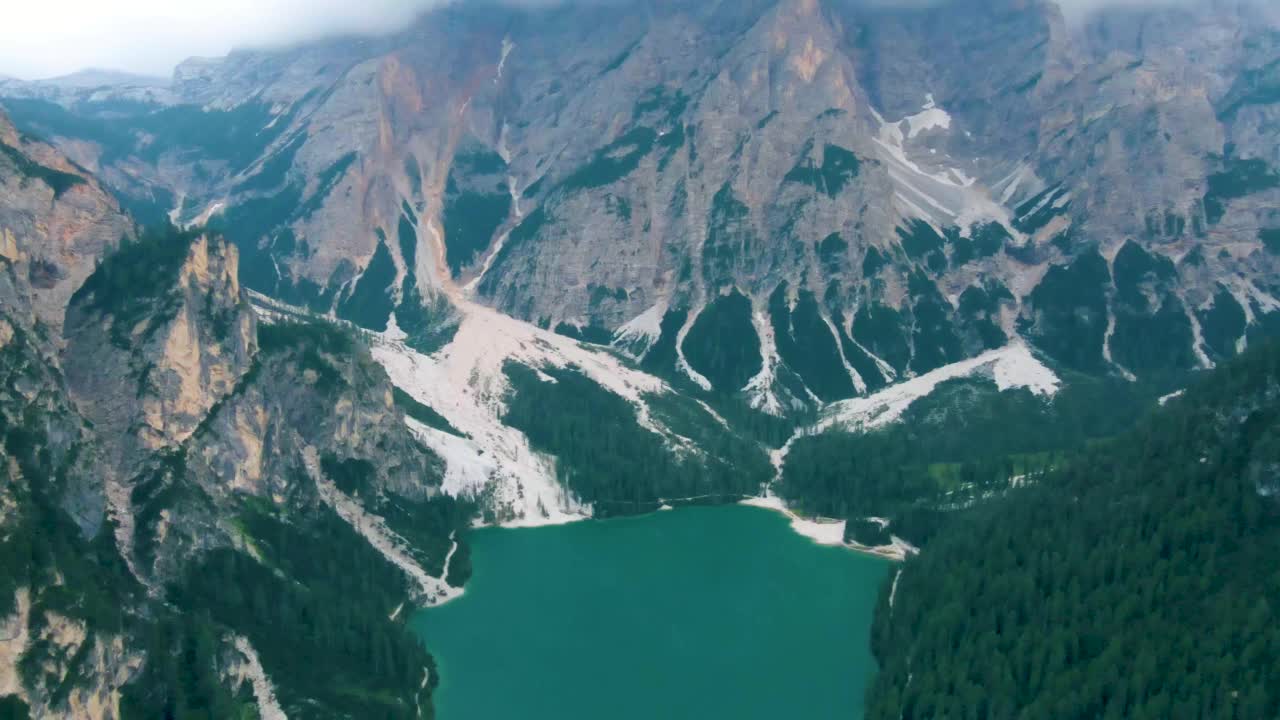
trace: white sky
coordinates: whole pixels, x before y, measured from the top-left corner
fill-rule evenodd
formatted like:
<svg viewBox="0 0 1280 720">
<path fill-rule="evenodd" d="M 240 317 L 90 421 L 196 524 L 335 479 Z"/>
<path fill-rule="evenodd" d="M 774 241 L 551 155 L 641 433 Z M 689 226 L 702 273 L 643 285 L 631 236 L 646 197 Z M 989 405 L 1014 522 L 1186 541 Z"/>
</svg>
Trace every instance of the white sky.
<svg viewBox="0 0 1280 720">
<path fill-rule="evenodd" d="M 89 67 L 105 68 L 168 77 L 177 63 L 191 56 L 222 56 L 234 47 L 282 45 L 342 32 L 374 34 L 403 27 L 420 11 L 451 0 L 3 0 L 5 7 L 0 25 L 0 73 L 30 79 L 53 77 Z M 1060 0 L 1072 17 L 1101 6 L 1167 3 L 1185 0 Z M 920 0 L 875 0 L 883 4 L 905 3 L 919 4 Z M 507 0 L 528 3 L 535 0 Z"/>
<path fill-rule="evenodd" d="M 443 0 L 4 0 L 3 17 L 0 21 L 0 73 L 30 79 L 58 76 L 88 67 L 106 68 L 167 77 L 177 63 L 191 56 L 220 56 L 234 47 L 286 44 L 341 32 L 378 33 L 403 27 L 419 12 Z"/>
</svg>

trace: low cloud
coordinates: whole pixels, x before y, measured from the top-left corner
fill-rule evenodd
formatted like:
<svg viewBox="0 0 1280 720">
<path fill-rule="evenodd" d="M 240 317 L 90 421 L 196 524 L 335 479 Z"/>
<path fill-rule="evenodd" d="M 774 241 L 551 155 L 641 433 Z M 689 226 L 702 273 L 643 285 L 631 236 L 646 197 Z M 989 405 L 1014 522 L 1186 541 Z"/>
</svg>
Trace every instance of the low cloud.
<svg viewBox="0 0 1280 720">
<path fill-rule="evenodd" d="M 88 67 L 103 67 L 150 75 L 169 75 L 176 64 L 189 56 L 221 56 L 236 47 L 266 47 L 292 44 L 339 33 L 380 34 L 404 27 L 418 14 L 442 4 L 445 0 L 24 0 L 19 0 L 6 9 L 4 22 L 0 24 L 0 73 L 31 79 L 61 75 Z"/>
<path fill-rule="evenodd" d="M 0 23 L 0 74 L 29 79 L 49 78 L 92 67 L 168 77 L 176 64 L 192 56 L 221 56 L 233 49 L 285 46 L 338 34 L 378 35 L 404 28 L 423 12 L 454 2 L 471 2 L 546 8 L 569 3 L 647 2 L 651 0 L 11 0 Z"/>
<path fill-rule="evenodd" d="M 481 1 L 530 6 L 549 6 L 572 2 L 611 2 L 632 0 L 15 0 L 0 24 L 0 73 L 31 79 L 53 77 L 88 67 L 106 68 L 167 77 L 177 63 L 191 56 L 220 56 L 237 47 L 267 47 L 287 45 L 335 34 L 380 34 L 404 27 L 420 13 L 451 1 Z M 1069 18 L 1079 20 L 1102 8 L 1170 5 L 1204 0 L 1059 0 Z M 950 0 L 861 0 L 879 5 L 914 6 Z"/>
<path fill-rule="evenodd" d="M 1206 3 L 1211 0 L 1054 0 L 1062 9 L 1065 16 L 1071 19 L 1084 19 L 1095 12 L 1111 9 L 1131 9 L 1168 7 L 1198 3 Z M 915 8 L 940 6 L 957 0 L 851 0 L 855 2 L 876 7 Z M 1276 2 L 1280 0 L 1257 0 L 1257 2 Z"/>
<path fill-rule="evenodd" d="M 1189 5 L 1206 0 L 1057 0 L 1065 15 L 1070 20 L 1079 21 L 1085 19 L 1092 14 L 1102 10 L 1122 8 L 1129 9 L 1172 7 Z"/>
</svg>

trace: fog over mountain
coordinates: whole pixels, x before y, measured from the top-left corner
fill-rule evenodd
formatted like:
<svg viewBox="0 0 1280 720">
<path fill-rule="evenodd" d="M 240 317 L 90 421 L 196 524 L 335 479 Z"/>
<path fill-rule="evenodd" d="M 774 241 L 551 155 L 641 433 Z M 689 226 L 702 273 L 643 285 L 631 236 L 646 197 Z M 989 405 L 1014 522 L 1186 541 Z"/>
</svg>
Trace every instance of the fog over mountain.
<svg viewBox="0 0 1280 720">
<path fill-rule="evenodd" d="M 395 30 L 411 21 L 419 13 L 441 3 L 437 0 L 371 0 L 354 4 L 340 0 L 241 0 L 168 3 L 155 0 L 128 0 L 110 4 L 79 0 L 62 3 L 18 3 L 0 30 L 0 70 L 27 79 L 54 77 L 88 67 L 106 67 L 138 73 L 167 76 L 178 62 L 190 56 L 221 56 L 236 47 L 255 47 L 293 44 L 336 33 L 376 34 Z"/>
<path fill-rule="evenodd" d="M 29 80 L 56 77 L 94 66 L 167 78 L 176 64 L 191 56 L 220 56 L 237 47 L 270 47 L 295 44 L 330 35 L 345 33 L 375 35 L 401 29 L 419 14 L 450 0 L 370 0 L 356 4 L 339 0 L 239 0 L 168 3 L 157 0 L 124 0 L 110 4 L 79 0 L 58 3 L 21 3 L 12 9 L 0 30 L 0 75 L 10 75 Z M 1068 18 L 1076 20 L 1104 7 L 1135 7 L 1208 1 L 1204 0 L 1059 0 Z M 849 0 L 884 6 L 918 6 L 942 0 Z M 544 6 L 558 4 L 563 0 L 462 0 L 462 1 Z M 595 0 L 599 2 L 624 2 L 633 0 Z"/>
</svg>

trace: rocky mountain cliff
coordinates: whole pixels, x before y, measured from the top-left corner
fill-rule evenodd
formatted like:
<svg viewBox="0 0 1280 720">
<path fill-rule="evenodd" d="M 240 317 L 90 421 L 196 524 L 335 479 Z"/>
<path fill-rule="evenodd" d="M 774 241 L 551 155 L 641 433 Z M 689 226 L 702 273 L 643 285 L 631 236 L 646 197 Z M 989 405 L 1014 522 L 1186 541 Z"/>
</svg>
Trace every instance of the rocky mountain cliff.
<svg viewBox="0 0 1280 720">
<path fill-rule="evenodd" d="M 25 321 L 38 325 L 55 348 L 62 329 L 63 313 L 72 294 L 94 270 L 95 261 L 134 229 L 115 201 L 92 175 L 50 146 L 18 131 L 7 118 L 0 114 L 0 256 L 7 270 L 0 299 L 11 312 L 19 312 Z"/>
<path fill-rule="evenodd" d="M 20 137 L 9 127 L 0 161 L 4 254 L 0 304 L 0 436 L 0 703 L 7 716 L 98 718 L 182 716 L 201 711 L 212 717 L 297 715 L 418 717 L 430 709 L 431 659 L 404 626 L 406 604 L 433 602 L 456 592 L 469 572 L 460 530 L 472 513 L 467 503 L 441 495 L 442 461 L 412 435 L 384 372 L 350 331 L 274 316 L 261 325 L 239 280 L 239 251 L 216 234 L 167 230 L 138 233 L 93 179 L 50 147 Z M 343 672 L 347 683 L 334 687 L 333 672 Z M 365 659 L 339 670 L 354 655 Z"/>
<path fill-rule="evenodd" d="M 0 708 L 18 717 L 107 718 L 177 716 L 430 717 L 430 693 L 438 679 L 429 656 L 405 625 L 414 607 L 454 598 L 471 573 L 465 530 L 476 520 L 528 525 L 655 509 L 670 502 L 734 500 L 757 493 L 770 474 L 764 450 L 734 430 L 716 411 L 612 354 L 457 299 L 461 320 L 445 333 L 446 349 L 432 357 L 407 347 L 404 335 L 373 335 L 250 292 L 243 286 L 240 250 L 212 230 L 163 227 L 138 231 L 91 176 L 50 147 L 24 139 L 5 154 L 13 164 L 0 169 L 13 222 L 0 296 L 0 436 Z M 78 224 L 56 234 L 76 191 L 74 210 L 100 212 L 92 233 Z M 631 470 L 607 478 L 596 471 L 603 453 Z M 584 420 L 602 431 L 588 437 L 577 430 Z M 550 404 L 565 406 L 558 418 L 543 417 Z"/>
<path fill-rule="evenodd" d="M 309 717 L 430 716 L 431 658 L 405 630 L 406 606 L 452 598 L 470 573 L 465 531 L 472 521 L 523 526 L 781 492 L 795 507 L 852 520 L 842 539 L 915 550 L 889 533 L 929 489 L 939 515 L 992 491 L 993 483 L 934 477 L 958 462 L 947 446 L 920 469 L 920 439 L 895 434 L 881 477 L 920 483 L 885 489 L 844 467 L 862 432 L 923 414 L 919 427 L 983 429 L 1020 416 L 993 481 L 1007 487 L 1050 449 L 1037 432 L 1091 441 L 1116 431 L 1095 412 L 1109 400 L 1135 416 L 1157 396 L 1280 328 L 1279 17 L 1260 1 L 1208 0 L 1158 10 L 1108 10 L 1072 25 L 1049 0 L 960 0 L 907 9 L 851 0 L 637 1 L 529 9 L 465 2 L 433 11 L 399 34 L 187 61 L 168 84 L 96 72 L 48 83 L 0 82 L 0 197 L 0 478 L 0 711 L 23 707 L 31 716 L 304 715 Z"/>
<path fill-rule="evenodd" d="M 242 281 L 255 290 L 382 332 L 393 324 L 423 349 L 456 317 L 447 306 L 464 296 L 574 337 L 617 345 L 667 377 L 746 397 L 771 413 L 846 398 L 1025 337 L 1060 365 L 1095 374 L 1140 375 L 1212 366 L 1276 323 L 1277 194 L 1274 71 L 1280 56 L 1275 13 L 1260 2 L 1217 0 L 1157 9 L 1103 11 L 1070 26 L 1053 2 L 953 2 L 910 10 L 842 0 L 763 0 L 744 3 L 639 2 L 529 10 L 467 3 L 432 12 L 398 35 L 370 40 L 331 40 L 278 52 L 246 52 L 183 64 L 163 93 L 133 81 L 89 88 L 6 84 L 6 105 L 26 130 L 49 138 L 118 191 L 138 214 L 218 223 L 243 252 Z M 1148 351 L 1154 337 L 1169 351 Z"/>
</svg>

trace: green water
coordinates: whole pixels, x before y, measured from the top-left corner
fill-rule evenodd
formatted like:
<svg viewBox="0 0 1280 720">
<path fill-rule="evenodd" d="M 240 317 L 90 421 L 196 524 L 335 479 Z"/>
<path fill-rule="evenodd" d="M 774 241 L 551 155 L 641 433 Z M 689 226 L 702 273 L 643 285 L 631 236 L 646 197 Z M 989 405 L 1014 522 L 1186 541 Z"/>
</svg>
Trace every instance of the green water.
<svg viewBox="0 0 1280 720">
<path fill-rule="evenodd" d="M 642 517 L 532 529 L 485 529 L 472 534 L 474 575 L 461 599 L 417 614 L 414 625 L 438 661 L 442 681 L 435 698 L 440 720 L 696 719 L 717 720 L 860 718 L 863 693 L 876 668 L 869 651 L 869 628 L 879 589 L 890 569 L 889 563 L 838 548 L 820 547 L 791 532 L 785 518 L 765 509 L 736 506 L 685 509 Z"/>
</svg>

